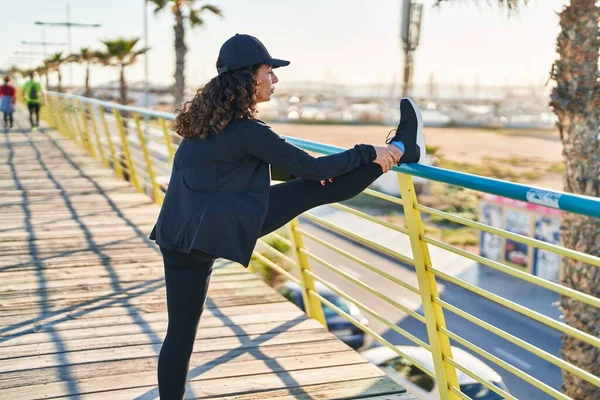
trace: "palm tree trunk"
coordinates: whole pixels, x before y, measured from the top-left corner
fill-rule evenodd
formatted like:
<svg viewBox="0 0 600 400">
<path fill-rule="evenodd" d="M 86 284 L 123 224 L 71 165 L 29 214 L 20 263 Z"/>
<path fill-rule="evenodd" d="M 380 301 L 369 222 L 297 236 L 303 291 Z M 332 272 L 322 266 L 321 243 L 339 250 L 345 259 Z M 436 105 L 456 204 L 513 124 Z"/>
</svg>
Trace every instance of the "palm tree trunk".
<svg viewBox="0 0 600 400">
<path fill-rule="evenodd" d="M 174 76 L 175 80 L 174 91 L 174 107 L 179 108 L 183 102 L 184 98 L 185 82 L 184 72 L 185 66 L 185 56 L 187 52 L 187 48 L 185 44 L 185 37 L 184 18 L 180 6 L 177 7 L 174 13 L 176 22 L 174 27 L 175 39 L 176 64 Z"/>
<path fill-rule="evenodd" d="M 598 25 L 600 21 L 600 8 L 595 5 L 595 0 L 573 0 L 560 14 L 561 31 L 557 40 L 557 51 L 560 57 L 553 67 L 553 76 L 557 85 L 553 90 L 550 103 L 558 118 L 558 125 L 563 145 L 563 152 L 566 169 L 564 180 L 564 191 L 596 197 L 600 197 L 600 143 L 597 136 L 600 123 L 600 89 L 598 67 L 600 44 Z M 566 247 L 600 257 L 600 220 L 573 214 L 564 214 L 561 230 L 562 241 Z M 562 265 L 561 278 L 562 284 L 595 297 L 600 297 L 600 269 L 581 262 L 565 258 Z M 565 296 L 561 296 L 561 307 L 565 323 L 596 337 L 600 336 L 600 310 Z M 595 375 L 600 377 L 600 349 L 564 334 L 562 340 L 561 356 L 567 361 Z M 563 390 L 568 397 L 580 400 L 600 399 L 600 388 L 570 373 L 563 370 Z"/>
<path fill-rule="evenodd" d="M 60 67 L 57 68 L 58 80 L 58 92 L 61 93 L 62 93 L 62 77 L 60 69 Z"/>
<path fill-rule="evenodd" d="M 123 105 L 127 105 L 127 86 L 125 78 L 125 66 L 121 64 L 120 69 L 120 103 Z"/>
<path fill-rule="evenodd" d="M 91 92 L 89 84 L 90 72 L 90 62 L 86 63 L 86 67 L 85 84 L 85 96 L 87 97 L 91 97 Z"/>
</svg>

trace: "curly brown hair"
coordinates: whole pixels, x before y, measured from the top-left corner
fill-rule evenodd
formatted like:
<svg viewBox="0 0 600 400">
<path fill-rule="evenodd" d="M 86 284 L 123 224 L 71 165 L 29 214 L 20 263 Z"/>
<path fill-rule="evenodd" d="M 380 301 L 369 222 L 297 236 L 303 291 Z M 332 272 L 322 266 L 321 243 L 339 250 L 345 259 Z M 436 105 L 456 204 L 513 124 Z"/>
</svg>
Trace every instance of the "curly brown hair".
<svg viewBox="0 0 600 400">
<path fill-rule="evenodd" d="M 217 76 L 207 83 L 203 88 L 199 89 L 193 99 L 184 103 L 183 109 L 175 110 L 178 114 L 173 124 L 173 130 L 182 137 L 188 139 L 199 137 L 206 139 L 211 131 L 221 133 L 234 118 L 238 120 L 243 118 L 256 119 L 256 91 L 258 84 L 255 75 L 261 64 L 255 65 L 232 71 L 226 72 Z M 220 66 L 219 60 L 216 67 Z"/>
</svg>

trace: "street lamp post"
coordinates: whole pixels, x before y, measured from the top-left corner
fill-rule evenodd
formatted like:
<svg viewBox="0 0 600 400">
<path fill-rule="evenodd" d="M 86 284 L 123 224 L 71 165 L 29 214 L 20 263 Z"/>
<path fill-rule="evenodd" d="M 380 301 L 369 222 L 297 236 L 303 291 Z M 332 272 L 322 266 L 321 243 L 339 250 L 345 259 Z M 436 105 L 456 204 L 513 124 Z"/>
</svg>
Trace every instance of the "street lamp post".
<svg viewBox="0 0 600 400">
<path fill-rule="evenodd" d="M 423 6 L 422 4 L 415 3 L 411 0 L 402 0 L 402 8 L 400 36 L 404 52 L 404 74 L 403 97 L 409 95 L 412 89 L 412 76 L 414 52 L 419 44 Z"/>
<path fill-rule="evenodd" d="M 11 56 L 5 60 L 6 67 L 8 68 L 14 64 L 18 64 L 19 68 L 23 64 L 23 68 L 27 68 L 31 59 L 30 57 L 20 56 Z"/>
<path fill-rule="evenodd" d="M 40 52 L 28 51 L 14 51 L 14 54 L 27 57 L 28 62 L 27 64 L 29 68 L 35 68 L 35 60 L 36 56 L 38 56 L 44 54 Z M 30 48 L 31 50 L 31 45 Z"/>
<path fill-rule="evenodd" d="M 71 22 L 70 9 L 70 5 L 68 2 L 66 8 L 67 19 L 66 22 L 44 22 L 36 21 L 34 24 L 44 26 L 60 26 L 67 27 L 68 41 L 68 49 L 70 54 L 72 54 L 72 42 L 71 38 L 72 36 L 71 31 L 73 27 L 81 28 L 90 27 L 100 27 L 102 24 L 91 24 Z M 73 87 L 73 68 L 71 63 L 70 68 L 70 86 Z"/>
<path fill-rule="evenodd" d="M 46 45 L 50 45 L 63 46 L 67 43 L 51 42 L 44 41 L 38 42 L 22 41 L 22 44 L 31 45 L 39 45 L 43 46 L 43 49 L 42 54 L 44 54 L 44 56 L 47 56 Z"/>
<path fill-rule="evenodd" d="M 53 42 L 49 42 L 45 41 L 45 34 L 43 34 L 42 37 L 42 41 L 40 42 L 22 41 L 22 45 L 23 44 L 31 46 L 43 46 L 43 50 L 42 53 L 45 59 L 46 57 L 47 59 L 48 54 L 46 50 L 46 46 L 48 45 L 63 46 L 67 44 L 65 43 Z M 44 74 L 45 78 L 45 84 L 47 88 L 48 86 L 48 74 L 47 72 Z"/>
<path fill-rule="evenodd" d="M 144 104 L 145 108 L 149 108 L 149 70 L 148 51 L 146 51 L 144 55 Z M 147 0 L 143 0 L 144 14 L 144 20 L 143 18 L 144 26 L 144 47 L 148 49 L 148 23 Z"/>
</svg>

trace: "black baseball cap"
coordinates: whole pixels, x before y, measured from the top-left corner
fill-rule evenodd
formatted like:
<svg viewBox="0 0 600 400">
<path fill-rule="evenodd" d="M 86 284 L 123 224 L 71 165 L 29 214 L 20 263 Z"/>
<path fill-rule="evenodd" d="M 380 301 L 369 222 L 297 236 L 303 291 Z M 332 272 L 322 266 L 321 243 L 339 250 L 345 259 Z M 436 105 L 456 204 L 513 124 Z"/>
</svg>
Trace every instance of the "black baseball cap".
<svg viewBox="0 0 600 400">
<path fill-rule="evenodd" d="M 263 44 L 255 37 L 245 34 L 237 34 L 225 42 L 220 49 L 219 56 L 220 65 L 217 69 L 219 74 L 231 71 L 261 63 L 269 65 L 275 68 L 289 65 L 290 61 L 272 58 Z"/>
</svg>

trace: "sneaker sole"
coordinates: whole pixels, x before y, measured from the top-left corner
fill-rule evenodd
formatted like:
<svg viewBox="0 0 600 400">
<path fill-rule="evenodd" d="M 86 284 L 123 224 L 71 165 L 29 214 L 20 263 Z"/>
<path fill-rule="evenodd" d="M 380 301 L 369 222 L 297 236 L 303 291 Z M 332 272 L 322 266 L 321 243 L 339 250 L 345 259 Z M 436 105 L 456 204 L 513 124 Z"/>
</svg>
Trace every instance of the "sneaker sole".
<svg viewBox="0 0 600 400">
<path fill-rule="evenodd" d="M 404 97 L 401 99 L 405 99 L 410 102 L 417 117 L 418 125 L 417 140 L 417 144 L 420 149 L 420 154 L 418 163 L 423 164 L 425 160 L 426 156 L 426 148 L 424 142 L 423 119 L 419 108 L 413 100 L 412 98 L 408 97 Z"/>
</svg>

